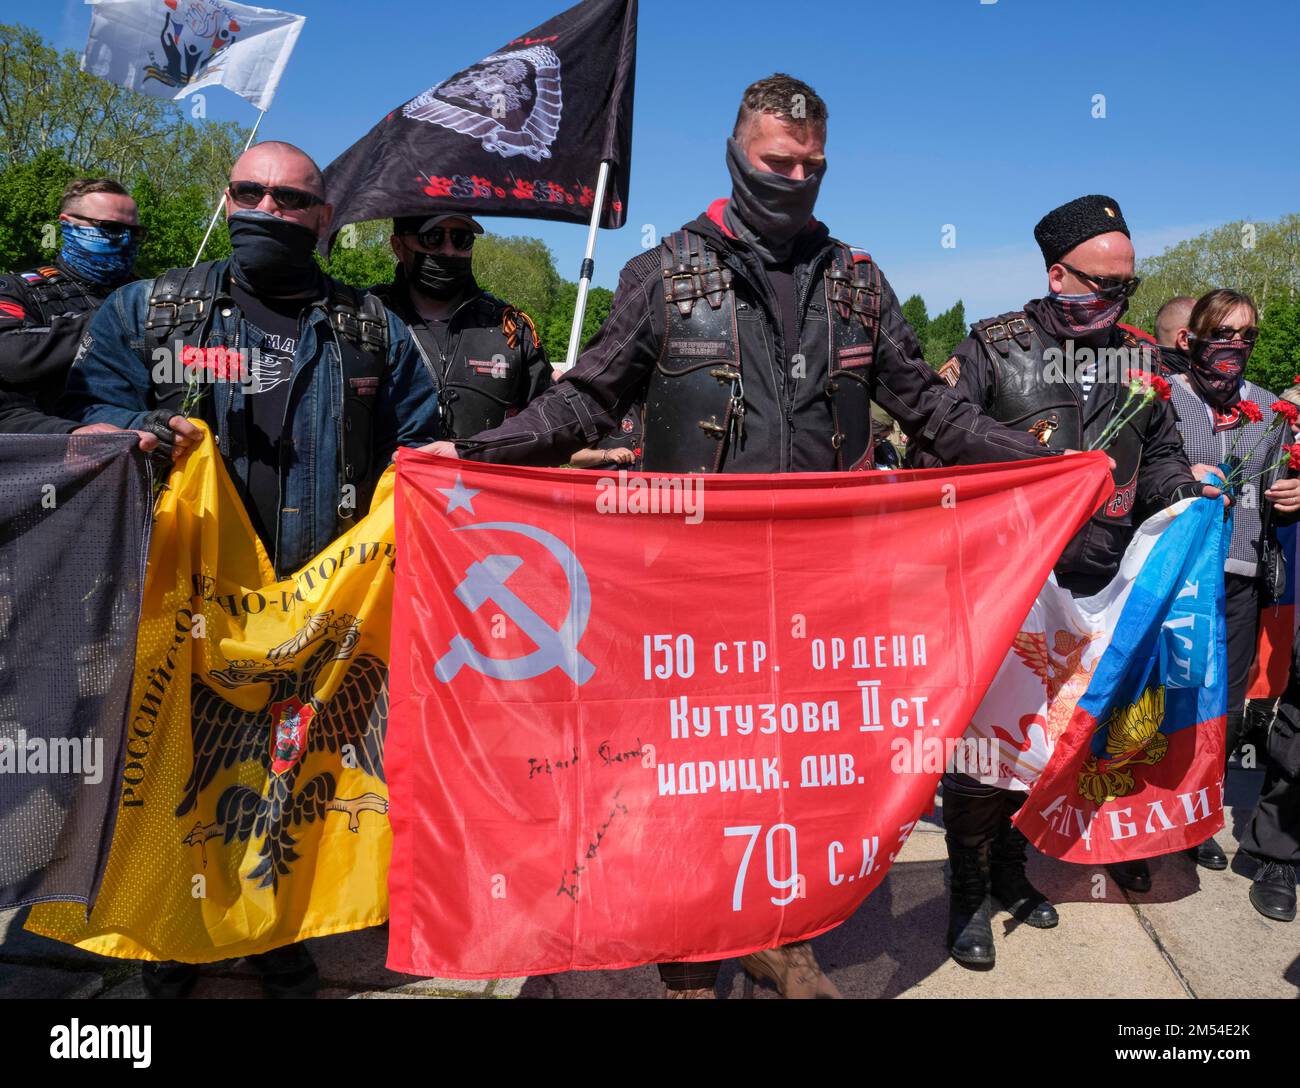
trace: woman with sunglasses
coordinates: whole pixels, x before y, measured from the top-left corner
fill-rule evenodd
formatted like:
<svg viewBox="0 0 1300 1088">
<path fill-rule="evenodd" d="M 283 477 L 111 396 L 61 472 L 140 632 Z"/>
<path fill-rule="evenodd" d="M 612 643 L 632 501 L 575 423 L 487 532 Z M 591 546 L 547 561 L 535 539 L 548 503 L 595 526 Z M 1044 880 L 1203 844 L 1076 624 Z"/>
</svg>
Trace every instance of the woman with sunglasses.
<svg viewBox="0 0 1300 1088">
<path fill-rule="evenodd" d="M 1276 397 L 1245 379 L 1244 372 L 1258 334 L 1256 306 L 1247 294 L 1221 288 L 1203 295 L 1192 308 L 1187 327 L 1176 332 L 1176 350 L 1162 352 L 1164 365 L 1171 374 L 1171 398 L 1189 460 L 1212 464 L 1241 465 L 1225 578 L 1228 701 L 1225 764 L 1242 739 L 1247 678 L 1255 655 L 1261 602 L 1282 586 L 1272 586 L 1276 547 L 1271 535 L 1273 525 L 1293 523 L 1300 508 L 1300 481 L 1285 469 L 1275 468 L 1285 444 L 1295 442 L 1292 427 L 1283 419 L 1274 426 Z M 1229 860 L 1212 837 L 1191 852 L 1200 866 L 1216 870 L 1226 869 Z M 1290 899 L 1294 911 L 1294 878 Z"/>
</svg>

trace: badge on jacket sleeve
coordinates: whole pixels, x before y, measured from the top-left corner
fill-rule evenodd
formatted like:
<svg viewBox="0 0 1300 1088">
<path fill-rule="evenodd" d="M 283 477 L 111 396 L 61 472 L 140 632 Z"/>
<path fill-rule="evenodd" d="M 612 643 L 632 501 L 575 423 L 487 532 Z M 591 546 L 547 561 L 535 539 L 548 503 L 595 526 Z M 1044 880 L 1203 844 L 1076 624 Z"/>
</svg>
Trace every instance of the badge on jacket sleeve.
<svg viewBox="0 0 1300 1088">
<path fill-rule="evenodd" d="M 953 354 L 938 370 L 939 376 L 951 387 L 955 387 L 958 381 L 960 373 L 961 365 L 960 357 Z"/>
</svg>

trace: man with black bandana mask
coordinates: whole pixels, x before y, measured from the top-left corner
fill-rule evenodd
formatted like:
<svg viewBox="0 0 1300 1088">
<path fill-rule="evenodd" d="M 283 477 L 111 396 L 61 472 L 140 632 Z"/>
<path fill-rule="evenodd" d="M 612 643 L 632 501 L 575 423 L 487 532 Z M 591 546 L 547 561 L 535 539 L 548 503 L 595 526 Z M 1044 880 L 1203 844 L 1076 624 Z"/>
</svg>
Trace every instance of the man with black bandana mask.
<svg viewBox="0 0 1300 1088">
<path fill-rule="evenodd" d="M 1034 232 L 1047 266 L 1049 294 L 1026 304 L 1024 309 L 977 322 L 939 372 L 959 395 L 1013 428 L 1036 437 L 1044 450 L 1086 449 L 1124 405 L 1131 372 L 1155 373 L 1159 367 L 1157 350 L 1117 324 L 1136 286 L 1134 252 L 1119 204 L 1108 196 L 1092 195 L 1073 200 L 1042 217 Z M 1053 906 L 1025 875 L 1027 840 L 1010 822 L 1026 796 L 951 771 L 943 777 L 943 813 L 951 872 L 947 943 L 953 959 L 967 967 L 988 968 L 995 963 L 991 918 L 993 898 L 1031 928 L 1052 928 L 1060 920 Z M 1210 467 L 1188 463 L 1173 411 L 1158 398 L 1135 417 L 1107 447 L 1114 463 L 1115 493 L 1068 544 L 1054 570 L 1058 583 L 1077 597 L 1094 595 L 1112 580 L 1135 529 L 1135 510 L 1152 512 L 1188 496 L 1220 497 L 1219 489 L 1198 483 Z M 934 468 L 941 463 L 932 444 L 921 441 L 909 445 L 909 465 Z M 1142 891 L 1141 861 L 1109 867 L 1120 885 Z"/>
<path fill-rule="evenodd" d="M 42 413 L 53 414 L 86 328 L 98 308 L 116 288 L 134 279 L 133 266 L 145 233 L 139 222 L 137 205 L 121 184 L 109 178 L 79 178 L 68 184 L 61 198 L 58 223 L 62 244 L 52 263 L 0 278 L 0 390 L 31 400 Z"/>
<path fill-rule="evenodd" d="M 835 239 L 812 215 L 826 168 L 827 109 L 812 87 L 780 73 L 747 88 L 726 151 L 732 195 L 624 267 L 608 319 L 571 370 L 515 418 L 469 439 L 434 444 L 434 452 L 492 462 L 555 465 L 617 428 L 632 404 L 645 403 L 641 450 L 645 471 L 755 473 L 835 471 L 873 465 L 871 402 L 876 401 L 911 437 L 926 435 L 945 462 L 979 463 L 1042 456 L 1034 436 L 1004 428 L 952 394 L 929 366 L 890 286 L 869 256 Z M 838 997 L 805 941 L 743 957 L 745 970 L 772 978 L 785 997 Z M 668 997 L 713 998 L 719 963 L 661 964 Z"/>
<path fill-rule="evenodd" d="M 423 358 L 438 385 L 442 428 L 447 437 L 462 438 L 500 424 L 509 415 L 524 407 L 551 383 L 551 368 L 531 318 L 524 311 L 480 289 L 472 272 L 472 251 L 475 237 L 484 233 L 481 224 L 465 214 L 442 214 L 395 218 L 390 244 L 398 261 L 394 282 L 369 288 L 409 325 Z"/>
<path fill-rule="evenodd" d="M 248 149 L 233 165 L 225 203 L 233 256 L 130 285 L 112 294 L 92 322 L 71 374 L 61 412 L 67 419 L 150 431 L 167 444 L 192 445 L 199 432 L 179 411 L 189 383 L 178 362 L 213 357 L 194 416 L 205 420 L 278 578 L 290 576 L 366 514 L 375 484 L 399 446 L 420 446 L 438 437 L 436 388 L 405 325 L 375 298 L 324 276 L 315 260 L 315 247 L 332 220 L 319 167 L 303 151 L 287 143 L 265 142 Z M 249 958 L 269 997 L 309 997 L 318 985 L 318 971 L 303 945 L 291 945 Z M 182 997 L 194 984 L 198 970 L 189 964 L 147 963 L 142 970 L 145 989 L 154 997 Z"/>
</svg>

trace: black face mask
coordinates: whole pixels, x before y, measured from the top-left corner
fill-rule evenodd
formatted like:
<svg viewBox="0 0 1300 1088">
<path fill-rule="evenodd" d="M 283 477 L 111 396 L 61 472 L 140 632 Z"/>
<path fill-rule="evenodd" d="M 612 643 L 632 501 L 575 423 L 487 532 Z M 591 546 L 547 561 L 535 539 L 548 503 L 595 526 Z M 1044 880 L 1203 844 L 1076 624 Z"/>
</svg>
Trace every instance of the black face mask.
<svg viewBox="0 0 1300 1088">
<path fill-rule="evenodd" d="M 408 277 L 420 292 L 437 301 L 445 301 L 456 297 L 465 291 L 472 279 L 472 257 L 418 252 L 408 270 Z"/>
<path fill-rule="evenodd" d="M 1216 408 L 1226 409 L 1239 400 L 1245 367 L 1253 348 L 1253 344 L 1235 340 L 1221 341 L 1191 338 L 1189 376 L 1204 399 Z"/>
<path fill-rule="evenodd" d="M 278 298 L 306 296 L 319 288 L 321 274 L 314 258 L 317 236 L 311 228 L 265 212 L 254 210 L 241 210 L 232 214 L 227 221 L 232 250 L 231 273 L 236 282 L 254 295 Z"/>
<path fill-rule="evenodd" d="M 751 164 L 736 139 L 728 138 L 726 162 L 734 186 L 724 217 L 727 227 L 764 255 L 779 261 L 785 260 L 792 250 L 795 238 L 810 222 L 826 167 L 800 181 L 774 173 L 759 170 Z"/>
</svg>

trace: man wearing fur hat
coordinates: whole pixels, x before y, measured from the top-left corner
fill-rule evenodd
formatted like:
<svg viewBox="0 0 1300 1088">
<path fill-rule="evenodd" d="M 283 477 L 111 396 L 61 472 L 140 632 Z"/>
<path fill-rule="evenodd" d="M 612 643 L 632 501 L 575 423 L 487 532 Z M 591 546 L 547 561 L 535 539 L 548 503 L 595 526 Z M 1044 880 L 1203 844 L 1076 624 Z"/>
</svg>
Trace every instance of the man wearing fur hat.
<svg viewBox="0 0 1300 1088">
<path fill-rule="evenodd" d="M 1138 285 L 1133 244 L 1118 203 L 1108 196 L 1089 194 L 1044 215 L 1033 231 L 1047 266 L 1048 293 L 1017 310 L 978 322 L 939 371 L 953 389 L 1000 423 L 1035 434 L 1045 450 L 1086 450 L 1124 405 L 1131 372 L 1158 373 L 1158 354 L 1118 323 Z M 1021 921 L 1035 928 L 1051 928 L 1059 922 L 1054 906 L 1025 878 L 1026 839 L 1010 822 L 1026 794 L 989 785 L 952 771 L 943 778 L 943 811 L 952 877 L 947 944 L 954 959 L 966 966 L 988 968 L 994 964 L 991 895 Z M 1219 490 L 1196 482 L 1209 468 L 1189 465 L 1174 416 L 1166 402 L 1156 398 L 1106 446 L 1113 461 L 1114 494 L 1068 544 L 1054 570 L 1059 584 L 1077 597 L 1095 594 L 1113 579 L 1140 516 L 1192 495 L 1220 496 Z M 1142 862 L 1109 867 L 1120 885 L 1142 891 Z M 934 467 L 941 463 L 922 442 L 913 444 L 908 460 L 917 467 Z"/>
</svg>

